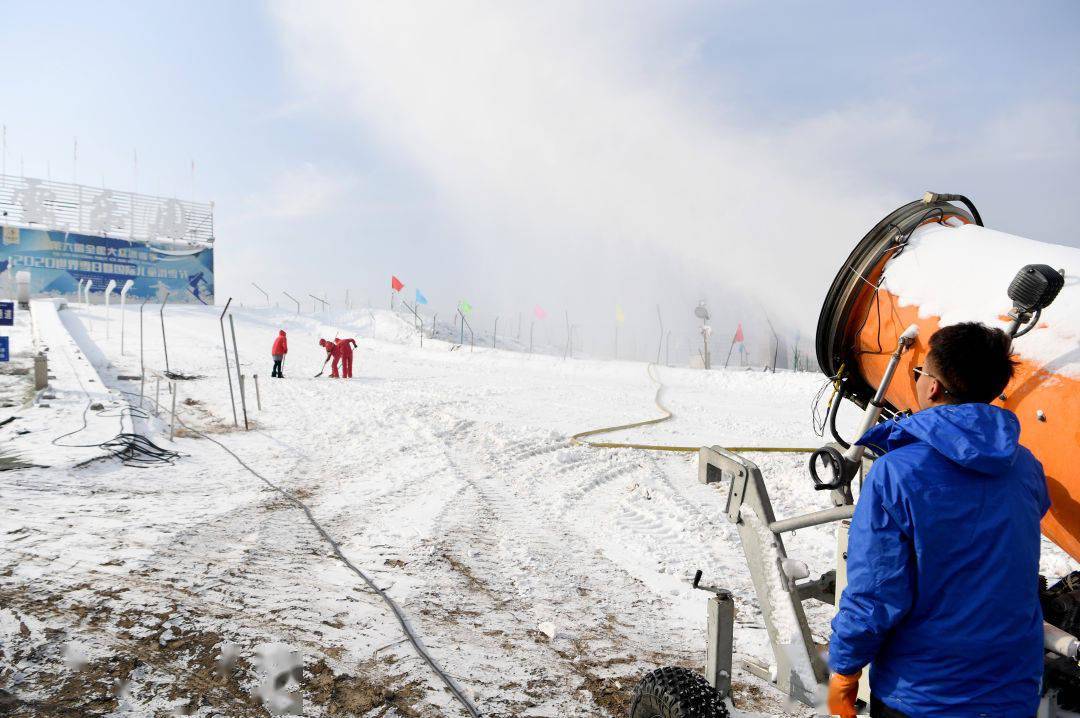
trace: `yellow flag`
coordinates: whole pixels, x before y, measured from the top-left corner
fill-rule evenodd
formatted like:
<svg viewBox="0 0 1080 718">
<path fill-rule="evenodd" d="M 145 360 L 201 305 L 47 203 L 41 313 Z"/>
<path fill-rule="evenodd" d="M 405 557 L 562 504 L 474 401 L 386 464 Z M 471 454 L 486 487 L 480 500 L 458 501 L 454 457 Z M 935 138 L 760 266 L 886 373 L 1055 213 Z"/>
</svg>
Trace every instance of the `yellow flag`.
<svg viewBox="0 0 1080 718">
<path fill-rule="evenodd" d="M 615 316 L 617 323 L 622 324 L 625 320 L 625 316 L 622 309 L 619 305 L 616 305 L 615 312 Z"/>
</svg>

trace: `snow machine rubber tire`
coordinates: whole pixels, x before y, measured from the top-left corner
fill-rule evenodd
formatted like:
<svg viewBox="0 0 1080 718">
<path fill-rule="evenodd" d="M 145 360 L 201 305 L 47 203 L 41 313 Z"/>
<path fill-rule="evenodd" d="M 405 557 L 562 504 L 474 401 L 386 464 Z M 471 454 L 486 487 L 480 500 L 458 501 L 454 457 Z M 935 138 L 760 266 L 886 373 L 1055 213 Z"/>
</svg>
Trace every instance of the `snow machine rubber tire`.
<svg viewBox="0 0 1080 718">
<path fill-rule="evenodd" d="M 630 718 L 728 718 L 729 713 L 718 691 L 710 685 L 704 677 L 695 671 L 679 667 L 664 667 L 655 670 L 645 676 L 635 689 L 630 710 Z"/>
</svg>

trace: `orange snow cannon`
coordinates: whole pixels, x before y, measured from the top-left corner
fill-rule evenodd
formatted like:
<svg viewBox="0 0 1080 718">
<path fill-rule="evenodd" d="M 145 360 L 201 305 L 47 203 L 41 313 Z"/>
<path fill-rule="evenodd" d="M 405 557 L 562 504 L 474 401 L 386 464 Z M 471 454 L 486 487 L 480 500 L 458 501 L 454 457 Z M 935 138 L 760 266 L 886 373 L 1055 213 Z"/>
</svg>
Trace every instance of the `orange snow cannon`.
<svg viewBox="0 0 1080 718">
<path fill-rule="evenodd" d="M 1018 361 L 1015 377 L 995 404 L 1015 412 L 1021 424 L 1021 441 L 1044 465 L 1052 506 L 1042 523 L 1043 533 L 1075 559 L 1080 561 L 1080 249 L 1040 242 L 985 228 L 977 210 L 965 196 L 928 193 L 922 199 L 902 206 L 883 219 L 857 244 L 832 283 L 821 312 L 815 337 L 819 367 L 835 381 L 836 392 L 830 405 L 828 421 L 837 442 L 847 444 L 835 430 L 837 409 L 844 397 L 865 408 L 879 386 L 884 386 L 885 416 L 918 409 L 912 368 L 923 363 L 931 336 L 940 327 L 966 321 L 978 321 L 1012 333 L 1014 358 Z M 895 346 L 914 324 L 918 334 L 900 360 L 892 380 L 883 383 Z"/>
</svg>

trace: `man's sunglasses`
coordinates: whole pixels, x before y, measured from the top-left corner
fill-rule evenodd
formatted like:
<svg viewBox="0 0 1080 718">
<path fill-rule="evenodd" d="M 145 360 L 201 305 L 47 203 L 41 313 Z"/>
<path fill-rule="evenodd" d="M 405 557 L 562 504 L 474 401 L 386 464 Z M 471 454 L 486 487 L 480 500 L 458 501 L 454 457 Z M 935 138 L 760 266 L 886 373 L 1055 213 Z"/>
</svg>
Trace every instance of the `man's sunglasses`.
<svg viewBox="0 0 1080 718">
<path fill-rule="evenodd" d="M 943 382 L 937 377 L 925 371 L 921 365 L 912 367 L 913 379 L 917 382 L 921 375 L 924 375 L 935 380 L 941 385 L 942 389 L 945 394 L 950 394 L 950 392 Z"/>
</svg>

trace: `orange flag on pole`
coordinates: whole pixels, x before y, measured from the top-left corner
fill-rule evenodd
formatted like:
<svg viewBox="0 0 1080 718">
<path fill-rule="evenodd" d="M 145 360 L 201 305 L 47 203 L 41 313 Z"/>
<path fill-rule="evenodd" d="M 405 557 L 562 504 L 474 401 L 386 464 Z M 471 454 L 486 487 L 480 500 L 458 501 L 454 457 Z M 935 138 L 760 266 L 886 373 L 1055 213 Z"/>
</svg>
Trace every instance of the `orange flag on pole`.
<svg viewBox="0 0 1080 718">
<path fill-rule="evenodd" d="M 744 342 L 744 335 L 742 327 L 740 322 L 738 325 L 737 330 L 734 337 L 733 342 Z"/>
<path fill-rule="evenodd" d="M 393 290 L 399 292 L 403 289 L 404 285 L 397 277 L 392 275 L 391 281 L 391 285 Z"/>
</svg>

